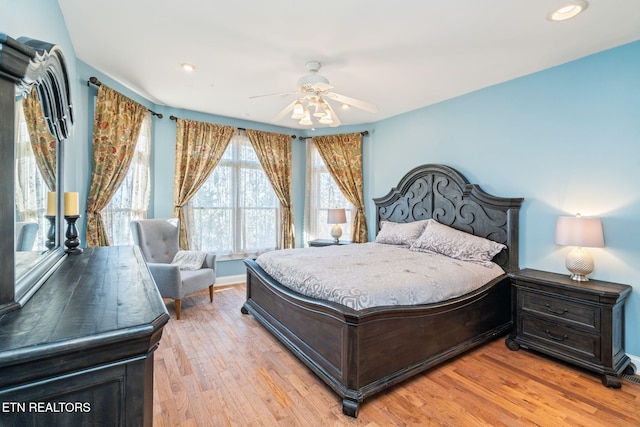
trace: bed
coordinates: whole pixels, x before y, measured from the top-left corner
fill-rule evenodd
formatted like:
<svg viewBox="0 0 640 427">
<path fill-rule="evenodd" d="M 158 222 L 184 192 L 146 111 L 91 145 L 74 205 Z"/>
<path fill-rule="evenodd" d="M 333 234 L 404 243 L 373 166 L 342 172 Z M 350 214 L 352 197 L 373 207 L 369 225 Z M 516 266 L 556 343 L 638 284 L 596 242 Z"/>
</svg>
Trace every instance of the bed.
<svg viewBox="0 0 640 427">
<path fill-rule="evenodd" d="M 295 355 L 342 398 L 343 413 L 356 418 L 362 401 L 383 390 L 509 331 L 512 327 L 510 282 L 507 274 L 518 268 L 518 230 L 519 210 L 523 199 L 497 197 L 484 192 L 478 185 L 470 184 L 462 174 L 445 165 L 428 164 L 412 169 L 386 196 L 374 199 L 376 207 L 376 221 L 378 232 L 383 222 L 404 223 L 433 219 L 450 227 L 504 244 L 505 248 L 492 259 L 505 271 L 500 275 L 471 292 L 442 302 L 412 305 L 388 305 L 355 309 L 339 303 L 311 297 L 295 291 L 274 279 L 253 259 L 244 260 L 247 268 L 246 299 L 241 310 L 243 314 L 250 314 L 285 345 Z M 325 248 L 306 248 L 298 250 L 321 250 Z"/>
</svg>

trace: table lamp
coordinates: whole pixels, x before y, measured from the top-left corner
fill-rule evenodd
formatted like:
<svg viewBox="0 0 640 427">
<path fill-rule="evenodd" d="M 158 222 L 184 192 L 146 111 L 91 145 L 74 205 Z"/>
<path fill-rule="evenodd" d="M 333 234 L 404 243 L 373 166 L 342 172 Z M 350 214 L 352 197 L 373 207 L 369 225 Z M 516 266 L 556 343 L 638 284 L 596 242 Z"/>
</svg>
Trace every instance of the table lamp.
<svg viewBox="0 0 640 427">
<path fill-rule="evenodd" d="M 577 281 L 588 281 L 587 275 L 593 272 L 594 268 L 594 262 L 591 254 L 583 247 L 604 247 L 604 240 L 602 224 L 600 218 L 588 217 L 583 217 L 579 214 L 573 217 L 569 216 L 560 216 L 557 221 L 555 242 L 560 245 L 575 246 L 567 255 L 565 261 L 566 268 L 571 272 L 571 279 Z"/>
<path fill-rule="evenodd" d="M 328 209 L 328 215 L 327 224 L 333 224 L 331 231 L 331 235 L 334 240 L 334 244 L 338 244 L 340 238 L 342 234 L 342 230 L 339 224 L 343 224 L 347 222 L 345 209 L 341 208 L 337 208 L 333 209 Z"/>
</svg>

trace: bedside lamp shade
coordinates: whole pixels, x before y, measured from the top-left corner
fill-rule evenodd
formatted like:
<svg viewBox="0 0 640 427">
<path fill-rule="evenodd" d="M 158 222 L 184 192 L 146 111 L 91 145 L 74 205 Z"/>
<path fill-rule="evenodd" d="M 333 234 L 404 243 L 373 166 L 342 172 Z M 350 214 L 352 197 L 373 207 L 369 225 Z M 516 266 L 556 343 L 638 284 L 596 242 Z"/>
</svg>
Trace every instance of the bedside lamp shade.
<svg viewBox="0 0 640 427">
<path fill-rule="evenodd" d="M 592 256 L 582 247 L 604 247 L 604 239 L 602 225 L 600 218 L 582 217 L 578 214 L 576 217 L 562 216 L 557 219 L 555 243 L 560 245 L 575 246 L 567 255 L 565 262 L 567 269 L 572 273 L 571 278 L 577 281 L 588 281 L 587 275 L 593 271 L 594 267 L 594 262 Z"/>
<path fill-rule="evenodd" d="M 339 224 L 343 224 L 347 222 L 345 209 L 341 208 L 335 209 L 328 209 L 328 215 L 327 224 L 334 224 L 331 231 L 331 234 L 334 239 L 334 243 L 337 244 L 342 234 L 342 230 Z"/>
</svg>

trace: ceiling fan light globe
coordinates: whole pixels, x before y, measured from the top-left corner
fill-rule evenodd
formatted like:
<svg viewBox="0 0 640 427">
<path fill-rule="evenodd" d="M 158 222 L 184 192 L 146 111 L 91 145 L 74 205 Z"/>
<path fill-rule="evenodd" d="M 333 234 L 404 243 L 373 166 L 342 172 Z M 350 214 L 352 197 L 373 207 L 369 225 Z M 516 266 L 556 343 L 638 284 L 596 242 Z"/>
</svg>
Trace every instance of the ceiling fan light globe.
<svg viewBox="0 0 640 427">
<path fill-rule="evenodd" d="M 304 109 L 302 103 L 298 100 L 294 105 L 293 111 L 291 117 L 296 120 L 301 119 L 304 117 Z"/>
<path fill-rule="evenodd" d="M 315 107 L 315 111 L 313 114 L 314 117 L 320 118 L 326 115 L 327 113 L 327 109 L 324 103 L 317 103 Z"/>
<path fill-rule="evenodd" d="M 319 119 L 319 123 L 324 124 L 332 124 L 333 122 L 332 116 L 330 112 L 331 111 L 326 111 L 326 114 Z"/>
</svg>

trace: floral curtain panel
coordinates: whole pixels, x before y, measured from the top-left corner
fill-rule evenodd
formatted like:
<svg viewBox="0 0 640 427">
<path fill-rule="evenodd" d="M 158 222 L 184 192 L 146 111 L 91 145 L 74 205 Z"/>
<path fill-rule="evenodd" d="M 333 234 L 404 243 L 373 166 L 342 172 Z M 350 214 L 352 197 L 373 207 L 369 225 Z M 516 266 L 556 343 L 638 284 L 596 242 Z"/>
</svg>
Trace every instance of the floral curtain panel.
<svg viewBox="0 0 640 427">
<path fill-rule="evenodd" d="M 184 251 L 189 248 L 188 230 L 184 207 L 199 190 L 219 162 L 233 135 L 238 130 L 234 127 L 177 118 L 176 155 L 174 181 L 174 216 L 180 219 L 180 246 Z"/>
<path fill-rule="evenodd" d="M 110 246 L 103 220 L 100 212 L 108 203 L 126 176 L 134 153 L 142 122 L 148 110 L 143 106 L 108 87 L 103 84 L 99 87 L 95 110 L 92 144 L 93 153 L 92 174 L 87 204 L 87 228 L 86 235 L 87 247 Z"/>
<path fill-rule="evenodd" d="M 36 89 L 34 87 L 29 96 L 22 101 L 24 114 L 31 142 L 31 147 L 35 157 L 36 163 L 44 180 L 50 191 L 56 191 L 55 187 L 56 181 L 56 138 L 51 134 L 44 117 L 41 104 L 38 98 Z"/>
<path fill-rule="evenodd" d="M 279 134 L 251 130 L 247 130 L 248 135 L 262 167 L 271 183 L 281 205 L 281 230 L 280 247 L 284 249 L 295 247 L 295 235 L 292 196 L 292 166 L 291 135 Z"/>
<path fill-rule="evenodd" d="M 358 133 L 348 134 L 325 136 L 318 136 L 311 138 L 315 144 L 331 175 L 344 195 L 356 208 L 356 212 L 354 220 L 352 238 L 355 243 L 368 242 L 368 232 L 364 210 L 362 160 L 362 135 Z"/>
</svg>

